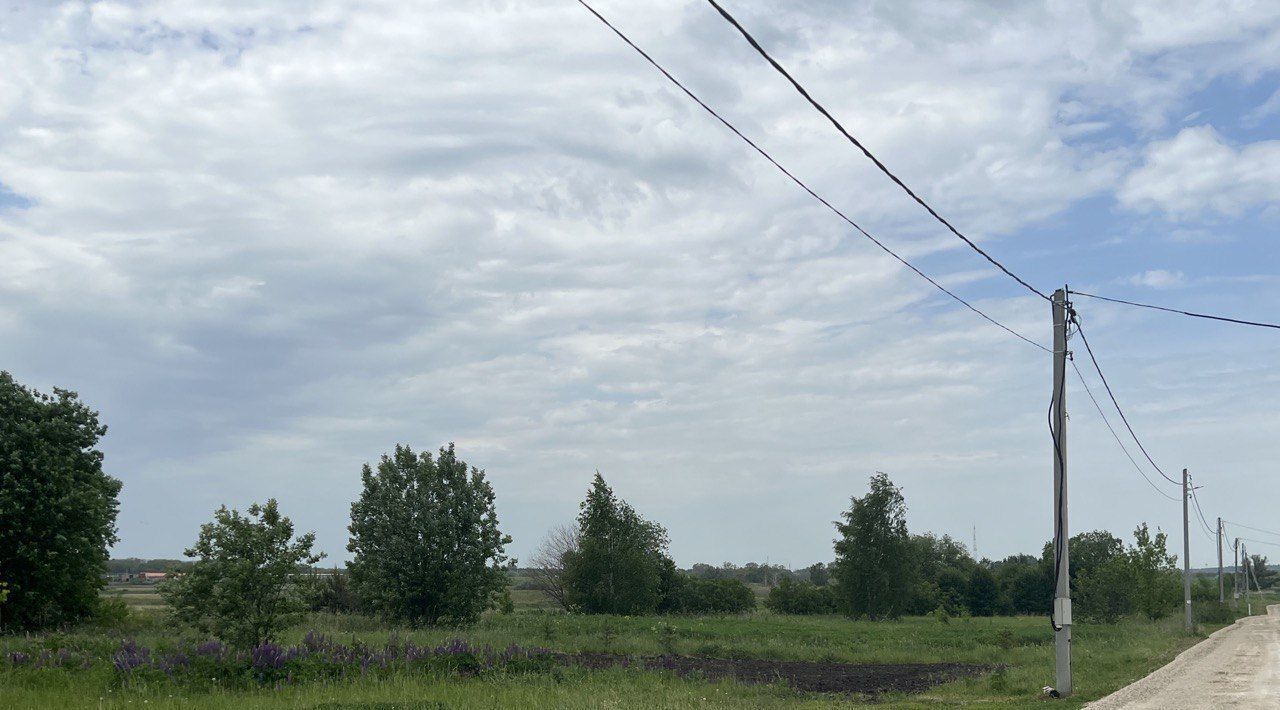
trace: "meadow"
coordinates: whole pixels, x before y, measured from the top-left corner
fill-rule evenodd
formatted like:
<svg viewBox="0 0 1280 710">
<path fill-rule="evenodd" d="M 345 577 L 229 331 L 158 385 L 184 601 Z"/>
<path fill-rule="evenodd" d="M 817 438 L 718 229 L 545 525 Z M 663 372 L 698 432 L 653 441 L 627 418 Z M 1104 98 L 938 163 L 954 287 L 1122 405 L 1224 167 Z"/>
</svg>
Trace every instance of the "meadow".
<svg viewBox="0 0 1280 710">
<path fill-rule="evenodd" d="M 111 657 L 126 636 L 142 646 L 160 649 L 183 640 L 198 640 L 191 632 L 172 628 L 152 588 L 115 589 L 132 610 L 118 629 L 86 628 L 40 635 L 0 637 L 0 708 L 424 708 L 668 708 L 693 707 L 820 708 L 867 701 L 894 708 L 980 707 L 1017 709 L 1039 701 L 1042 686 L 1053 683 L 1052 631 L 1046 617 L 912 617 L 893 622 L 856 621 L 834 616 L 784 616 L 762 611 L 747 615 L 717 617 L 570 615 L 549 611 L 537 593 L 515 589 L 516 612 L 486 614 L 477 625 L 463 629 L 398 629 L 358 615 L 313 614 L 282 636 L 283 644 L 298 644 L 309 631 L 343 643 L 377 647 L 389 642 L 436 646 L 462 639 L 473 646 L 543 648 L 568 653 L 609 653 L 641 658 L 669 654 L 730 659 L 770 659 L 841 663 L 967 663 L 991 666 L 986 674 L 939 685 L 917 694 L 888 694 L 873 698 L 797 691 L 782 684 L 745 685 L 730 681 L 713 681 L 632 667 L 593 671 L 575 667 L 468 674 L 444 672 L 405 673 L 247 688 L 195 687 L 163 680 L 121 684 Z M 1115 624 L 1075 626 L 1076 695 L 1057 704 L 1076 708 L 1150 672 L 1218 626 L 1204 626 L 1196 636 L 1182 632 L 1179 618 L 1171 617 L 1155 622 L 1133 617 Z M 69 649 L 80 649 L 88 660 L 66 667 L 15 666 L 10 654 Z M 1265 602 L 1254 602 L 1254 612 L 1265 613 Z"/>
</svg>

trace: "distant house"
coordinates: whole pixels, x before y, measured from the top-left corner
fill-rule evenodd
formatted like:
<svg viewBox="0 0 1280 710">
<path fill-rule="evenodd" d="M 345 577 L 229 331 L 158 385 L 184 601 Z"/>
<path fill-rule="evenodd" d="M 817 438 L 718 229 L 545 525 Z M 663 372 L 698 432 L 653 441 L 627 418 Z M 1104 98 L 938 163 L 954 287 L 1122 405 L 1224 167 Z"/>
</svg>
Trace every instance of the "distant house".
<svg viewBox="0 0 1280 710">
<path fill-rule="evenodd" d="M 168 577 L 168 573 L 164 572 L 144 571 L 135 575 L 135 581 L 143 583 L 157 583 L 163 581 Z"/>
</svg>

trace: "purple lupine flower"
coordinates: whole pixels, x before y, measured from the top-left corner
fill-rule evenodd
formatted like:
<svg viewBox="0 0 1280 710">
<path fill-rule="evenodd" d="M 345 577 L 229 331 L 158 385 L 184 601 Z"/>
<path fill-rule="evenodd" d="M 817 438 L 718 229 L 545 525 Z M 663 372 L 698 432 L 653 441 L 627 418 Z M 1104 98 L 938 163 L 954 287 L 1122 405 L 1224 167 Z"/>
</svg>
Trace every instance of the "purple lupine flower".
<svg viewBox="0 0 1280 710">
<path fill-rule="evenodd" d="M 118 671 L 125 673 L 130 673 L 136 668 L 149 662 L 151 655 L 149 649 L 138 644 L 136 640 L 130 638 L 122 640 L 120 648 L 113 656 L 113 663 Z"/>
<path fill-rule="evenodd" d="M 277 669 L 283 667 L 285 660 L 285 653 L 279 645 L 269 642 L 263 642 L 251 650 L 251 663 L 254 668 L 259 670 L 268 669 Z"/>
<path fill-rule="evenodd" d="M 200 656 L 221 658 L 225 652 L 225 646 L 220 642 L 216 640 L 210 640 L 201 643 L 195 647 L 195 653 Z"/>
</svg>

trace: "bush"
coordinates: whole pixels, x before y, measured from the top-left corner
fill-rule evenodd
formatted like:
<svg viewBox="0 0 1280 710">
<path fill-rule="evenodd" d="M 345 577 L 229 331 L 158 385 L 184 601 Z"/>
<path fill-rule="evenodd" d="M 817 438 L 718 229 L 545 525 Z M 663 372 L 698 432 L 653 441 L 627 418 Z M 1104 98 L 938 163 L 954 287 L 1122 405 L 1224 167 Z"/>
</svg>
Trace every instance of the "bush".
<svg viewBox="0 0 1280 710">
<path fill-rule="evenodd" d="M 680 591 L 678 601 L 671 610 L 678 613 L 697 614 L 740 614 L 756 609 L 756 600 L 753 592 L 746 584 L 738 580 L 726 579 L 717 580 L 705 579 L 687 579 Z"/>
<path fill-rule="evenodd" d="M 344 572 L 335 569 L 323 576 L 315 576 L 310 580 L 309 601 L 309 609 L 314 612 L 325 612 L 334 614 L 345 613 L 358 613 L 361 609 L 361 605 Z"/>
<path fill-rule="evenodd" d="M 1193 615 L 1196 623 L 1214 625 L 1235 623 L 1237 617 L 1236 613 L 1229 604 L 1219 603 L 1215 597 L 1214 601 L 1193 604 Z"/>
<path fill-rule="evenodd" d="M 131 614 L 128 605 L 118 595 L 100 599 L 93 618 L 94 624 L 103 628 L 114 629 L 124 628 L 129 623 Z"/>
<path fill-rule="evenodd" d="M 170 579 L 161 585 L 161 592 L 179 620 L 240 648 L 246 648 L 272 641 L 279 632 L 300 618 L 306 607 L 305 591 L 293 577 L 299 565 L 316 563 L 322 556 L 311 553 L 315 533 L 304 534 L 294 541 L 292 521 L 280 515 L 276 501 L 271 499 L 264 505 L 252 504 L 246 516 L 222 506 L 215 514 L 215 520 L 202 526 L 197 544 L 184 554 L 198 559 L 185 574 Z"/>
<path fill-rule="evenodd" d="M 796 582 L 787 578 L 780 580 L 779 585 L 771 590 L 765 602 L 766 608 L 777 613 L 805 615 L 820 614 L 831 614 L 837 612 L 837 599 L 832 586 L 817 587 L 806 582 Z"/>
</svg>

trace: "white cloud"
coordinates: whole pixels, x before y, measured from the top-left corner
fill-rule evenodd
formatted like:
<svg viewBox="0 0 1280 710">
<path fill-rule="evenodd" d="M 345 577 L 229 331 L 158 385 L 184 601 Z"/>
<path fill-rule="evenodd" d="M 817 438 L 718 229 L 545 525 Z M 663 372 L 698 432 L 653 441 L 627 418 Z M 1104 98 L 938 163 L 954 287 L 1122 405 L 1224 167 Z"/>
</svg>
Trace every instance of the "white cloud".
<svg viewBox="0 0 1280 710">
<path fill-rule="evenodd" d="M 1127 279 L 1129 284 L 1157 289 L 1164 289 L 1184 285 L 1186 276 L 1180 271 L 1159 270 L 1149 270 L 1132 276 Z"/>
<path fill-rule="evenodd" d="M 125 479 L 121 553 L 174 554 L 215 506 L 273 495 L 338 558 L 358 466 L 401 440 L 428 447 L 456 438 L 467 459 L 490 470 L 518 554 L 572 513 L 592 470 L 598 467 L 642 509 L 670 525 L 680 562 L 764 556 L 805 563 L 824 558 L 836 509 L 879 467 L 908 485 L 914 525 L 954 533 L 984 515 L 1008 551 L 1037 549 L 1043 532 L 1045 447 L 1043 355 L 949 303 L 820 209 L 679 94 L 573 3 L 309 3 L 305 4 L 159 2 L 23 4 L 0 28 L 0 183 L 32 204 L 0 211 L 0 362 L 34 384 L 75 387 L 105 413 L 109 466 Z M 1035 253 L 1023 230 L 1116 187 L 1137 149 L 1114 138 L 1116 128 L 1150 131 L 1186 115 L 1185 97 L 1213 77 L 1276 66 L 1280 54 L 1257 50 L 1275 18 L 1255 7 L 1193 13 L 1165 28 L 1159 3 L 871 4 L 743 4 L 742 14 L 847 124 L 949 217 L 1001 254 Z M 700 2 L 656 3 L 601 3 L 616 22 L 824 194 L 1005 323 L 1040 339 L 1048 315 L 969 257 L 843 141 Z"/>
<path fill-rule="evenodd" d="M 1118 193 L 1120 201 L 1129 208 L 1140 210 L 1160 210 L 1174 218 L 1192 217 L 1207 213 L 1237 215 L 1250 208 L 1273 202 L 1280 189 L 1280 141 L 1264 141 L 1233 147 L 1211 125 L 1185 128 L 1171 139 L 1153 143 L 1146 148 L 1143 164 L 1128 176 Z"/>
</svg>

